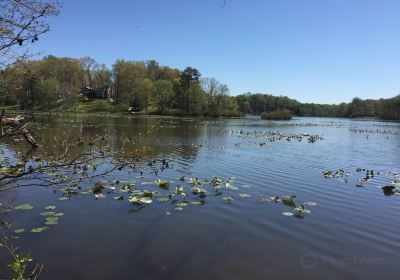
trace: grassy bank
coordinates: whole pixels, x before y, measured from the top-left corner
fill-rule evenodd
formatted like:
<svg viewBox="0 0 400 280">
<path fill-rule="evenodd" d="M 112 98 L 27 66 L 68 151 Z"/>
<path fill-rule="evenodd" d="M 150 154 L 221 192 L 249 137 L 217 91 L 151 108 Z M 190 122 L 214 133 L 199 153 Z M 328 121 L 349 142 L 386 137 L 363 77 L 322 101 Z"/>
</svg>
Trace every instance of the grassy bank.
<svg viewBox="0 0 400 280">
<path fill-rule="evenodd" d="M 128 109 L 131 106 L 127 103 L 116 104 L 104 99 L 95 99 L 89 101 L 67 100 L 58 100 L 53 109 L 49 109 L 46 107 L 37 106 L 33 111 L 37 113 L 54 112 L 79 113 L 95 113 L 118 114 L 124 114 L 129 113 L 137 115 L 153 115 L 174 116 L 183 117 L 187 115 L 185 113 L 175 109 L 168 110 L 162 114 L 160 114 L 155 106 L 149 106 L 146 111 L 145 109 L 137 112 L 129 112 Z M 239 112 L 223 111 L 219 116 L 213 115 L 201 115 L 204 117 L 240 117 L 242 116 Z M 24 110 L 17 107 L 19 106 L 0 106 L 0 109 L 4 109 L 9 112 L 17 113 L 19 112 L 23 114 Z M 28 110 L 25 112 L 30 112 L 33 110 Z"/>
</svg>

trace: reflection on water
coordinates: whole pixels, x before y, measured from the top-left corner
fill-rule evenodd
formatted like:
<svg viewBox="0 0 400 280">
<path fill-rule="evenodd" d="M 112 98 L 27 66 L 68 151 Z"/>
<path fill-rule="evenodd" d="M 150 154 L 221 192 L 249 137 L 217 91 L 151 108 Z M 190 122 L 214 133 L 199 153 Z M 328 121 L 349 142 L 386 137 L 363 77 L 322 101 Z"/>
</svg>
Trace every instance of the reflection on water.
<svg viewBox="0 0 400 280">
<path fill-rule="evenodd" d="M 56 158 L 65 154 L 69 158 L 97 149 L 107 149 L 111 155 L 94 171 L 100 173 L 130 156 L 134 160 L 124 168 L 116 169 L 100 178 L 80 180 L 75 189 L 66 190 L 64 186 L 41 187 L 29 186 L 0 193 L 0 203 L 16 205 L 30 203 L 34 208 L 28 211 L 15 210 L 1 214 L 17 228 L 26 228 L 15 242 L 25 250 L 33 253 L 37 260 L 46 265 L 45 279 L 125 279 L 134 277 L 149 279 L 259 279 L 314 278 L 375 279 L 382 274 L 393 276 L 400 272 L 397 262 L 400 243 L 397 213 L 399 209 L 400 198 L 395 192 L 398 187 L 400 166 L 400 124 L 339 119 L 300 118 L 289 122 L 262 121 L 255 118 L 224 120 L 164 118 L 143 118 L 124 116 L 78 115 L 41 116 L 33 128 L 42 148 L 32 152 L 33 157 L 45 159 Z M 31 233 L 29 229 L 41 227 L 46 219 L 40 215 L 48 205 L 56 205 L 56 211 L 64 214 L 50 229 L 40 233 Z M 26 147 L 21 143 L 9 143 L 2 147 L 12 162 L 12 151 L 26 153 Z M 134 204 L 128 201 L 135 191 L 139 198 L 151 196 L 152 203 Z M 301 204 L 312 213 L 301 213 L 302 219 L 282 215 L 283 211 L 297 214 Z M 96 182 L 101 182 L 103 199 L 92 192 Z M 394 186 L 390 193 L 380 188 L 388 185 Z M 168 187 L 161 185 L 165 181 L 171 182 Z"/>
</svg>

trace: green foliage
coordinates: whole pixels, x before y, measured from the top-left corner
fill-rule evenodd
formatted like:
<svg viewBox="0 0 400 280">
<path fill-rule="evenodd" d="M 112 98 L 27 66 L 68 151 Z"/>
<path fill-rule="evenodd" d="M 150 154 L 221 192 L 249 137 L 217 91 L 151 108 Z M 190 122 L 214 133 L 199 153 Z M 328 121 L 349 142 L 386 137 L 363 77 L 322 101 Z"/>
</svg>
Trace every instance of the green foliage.
<svg viewBox="0 0 400 280">
<path fill-rule="evenodd" d="M 14 280 L 21 280 L 26 279 L 25 276 L 26 267 L 27 263 L 34 261 L 30 253 L 24 254 L 20 254 L 14 253 L 14 262 L 9 265 L 9 267 L 13 270 L 14 274 L 12 278 Z"/>
<path fill-rule="evenodd" d="M 167 109 L 173 106 L 175 102 L 175 94 L 172 82 L 167 80 L 159 80 L 154 82 L 153 93 L 155 104 L 156 104 L 158 113 L 163 114 L 167 113 Z"/>
<path fill-rule="evenodd" d="M 255 114 L 259 115 L 263 112 L 269 112 L 282 109 L 290 110 L 295 116 L 318 117 L 375 117 L 390 120 L 400 120 L 400 96 L 388 99 L 370 100 L 372 99 L 363 100 L 359 98 L 354 98 L 350 104 L 342 103 L 338 105 L 319 104 L 309 103 L 301 103 L 296 100 L 283 96 L 275 96 L 264 94 L 253 94 L 248 93 L 237 96 L 236 99 L 239 109 L 242 114 Z"/>
<path fill-rule="evenodd" d="M 27 279 L 28 275 L 27 276 L 26 268 L 28 263 L 33 261 L 33 259 L 30 253 L 20 253 L 18 252 L 18 248 L 13 246 L 13 245 L 8 243 L 10 238 L 6 236 L 4 236 L 0 241 L 0 247 L 5 249 L 9 254 L 12 258 L 12 262 L 7 266 L 10 267 L 13 272 L 13 274 L 10 279 L 15 280 L 20 280 Z"/>
<path fill-rule="evenodd" d="M 37 82 L 35 89 L 35 105 L 37 105 L 43 108 L 44 109 L 49 109 L 54 108 L 57 102 L 58 96 L 57 97 L 58 82 L 57 80 L 53 78 L 48 78 L 50 79 L 41 80 Z"/>
<path fill-rule="evenodd" d="M 289 120 L 292 118 L 291 113 L 289 110 L 285 109 L 280 109 L 270 112 L 264 112 L 261 114 L 261 118 L 263 119 L 272 120 Z"/>
<path fill-rule="evenodd" d="M 238 116 L 246 114 L 254 114 L 259 115 L 264 112 L 272 112 L 278 110 L 288 110 L 294 115 L 299 116 L 322 117 L 375 117 L 385 119 L 400 120 L 400 96 L 389 99 L 365 100 L 354 98 L 351 103 L 335 105 L 307 103 L 302 103 L 284 96 L 275 96 L 259 93 L 253 94 L 247 93 L 230 98 L 229 87 L 213 78 L 200 79 L 201 75 L 197 68 L 187 67 L 183 71 L 165 66 L 160 66 L 155 60 L 143 61 L 135 61 L 117 60 L 111 69 L 89 57 L 78 59 L 48 56 L 40 60 L 32 61 L 22 61 L 5 69 L 0 76 L 0 103 L 11 108 L 24 109 L 47 110 L 55 108 L 62 110 L 86 112 L 126 112 L 130 106 L 134 112 L 171 115 L 210 116 Z M 114 103 L 103 100 L 94 100 L 90 102 L 79 102 L 80 89 L 87 86 L 108 88 Z"/>
</svg>

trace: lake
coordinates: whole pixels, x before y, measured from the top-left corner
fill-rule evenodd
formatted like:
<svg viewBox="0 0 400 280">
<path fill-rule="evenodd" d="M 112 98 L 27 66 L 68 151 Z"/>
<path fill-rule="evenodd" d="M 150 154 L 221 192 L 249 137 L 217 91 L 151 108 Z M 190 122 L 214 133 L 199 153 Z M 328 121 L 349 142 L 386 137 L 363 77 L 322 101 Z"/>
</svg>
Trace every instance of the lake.
<svg viewBox="0 0 400 280">
<path fill-rule="evenodd" d="M 83 153 L 94 152 L 99 156 L 93 163 L 83 164 L 73 170 L 63 169 L 64 183 L 59 183 L 52 178 L 57 172 L 28 176 L 15 183 L 22 186 L 0 193 L 0 203 L 5 206 L 0 217 L 12 225 L 6 232 L 19 237 L 11 241 L 23 251 L 32 253 L 35 262 L 45 266 L 41 279 L 319 279 L 360 279 L 397 278 L 400 272 L 400 228 L 399 223 L 400 197 L 396 190 L 383 192 L 382 187 L 390 184 L 400 189 L 400 124 L 380 121 L 318 118 L 296 118 L 290 121 L 265 121 L 255 117 L 239 119 L 194 119 L 99 115 L 44 115 L 37 116 L 37 122 L 29 127 L 43 147 L 31 152 L 23 141 L 3 143 L 0 147 L 10 163 L 27 153 L 38 162 L 50 161 L 64 156 L 71 160 Z M 0 271 L 4 271 L 10 260 L 5 251 L 0 249 Z M 34 207 L 30 210 L 12 209 L 27 203 Z M 49 228 L 39 233 L 30 230 L 44 226 Z M 75 176 L 80 178 L 78 182 L 68 181 Z M 13 233 L 15 229 L 25 229 L 22 233 Z"/>
</svg>

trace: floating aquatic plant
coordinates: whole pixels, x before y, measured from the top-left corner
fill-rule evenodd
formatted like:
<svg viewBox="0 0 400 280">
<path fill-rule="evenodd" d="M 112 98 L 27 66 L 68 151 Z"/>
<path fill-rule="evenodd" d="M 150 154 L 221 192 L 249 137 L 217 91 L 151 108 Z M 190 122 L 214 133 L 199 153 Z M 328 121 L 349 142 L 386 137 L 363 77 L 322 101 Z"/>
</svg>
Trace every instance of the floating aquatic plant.
<svg viewBox="0 0 400 280">
<path fill-rule="evenodd" d="M 290 212 L 282 212 L 282 215 L 287 216 L 293 216 L 294 214 Z"/>
<path fill-rule="evenodd" d="M 32 210 L 34 207 L 32 205 L 28 204 L 24 204 L 17 206 L 12 209 L 19 210 Z"/>
<path fill-rule="evenodd" d="M 40 233 L 44 231 L 49 229 L 49 227 L 39 227 L 31 229 L 31 232 L 34 233 Z"/>
<path fill-rule="evenodd" d="M 52 211 L 48 211 L 40 213 L 41 216 L 52 216 L 56 213 Z"/>
</svg>

